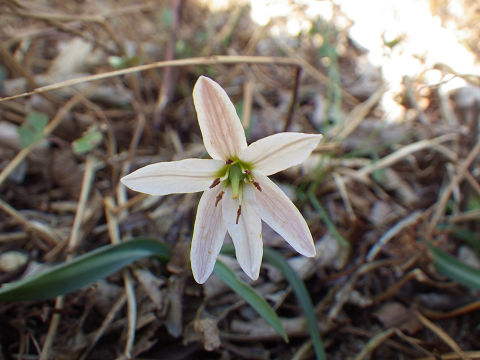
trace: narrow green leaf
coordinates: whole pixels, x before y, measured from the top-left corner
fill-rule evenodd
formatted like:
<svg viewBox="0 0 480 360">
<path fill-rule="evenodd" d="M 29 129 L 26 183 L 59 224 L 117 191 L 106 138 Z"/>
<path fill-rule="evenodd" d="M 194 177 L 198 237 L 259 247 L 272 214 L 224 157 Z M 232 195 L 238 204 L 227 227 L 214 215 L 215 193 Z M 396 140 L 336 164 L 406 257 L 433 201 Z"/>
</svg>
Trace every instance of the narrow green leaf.
<svg viewBox="0 0 480 360">
<path fill-rule="evenodd" d="M 465 242 L 474 249 L 477 255 L 479 255 L 480 253 L 480 241 L 478 235 L 475 231 L 473 231 L 463 228 L 455 230 L 453 230 L 452 233 L 453 236 Z"/>
<path fill-rule="evenodd" d="M 224 264 L 220 261 L 218 259 L 214 268 L 214 273 L 230 287 L 234 291 L 239 295 L 259 313 L 272 327 L 277 333 L 281 335 L 286 342 L 288 342 L 288 337 L 276 313 L 271 307 L 261 296 L 256 293 L 254 289 L 244 282 L 242 281 Z"/>
<path fill-rule="evenodd" d="M 46 114 L 38 112 L 29 113 L 25 122 L 21 127 L 17 129 L 20 139 L 20 144 L 22 148 L 25 148 L 42 138 L 44 129 L 48 122 L 48 118 Z"/>
<path fill-rule="evenodd" d="M 480 290 L 480 270 L 476 269 L 465 264 L 455 258 L 447 253 L 430 245 L 430 249 L 434 256 L 434 263 L 436 268 L 439 272 L 455 281 L 468 287 Z"/>
<path fill-rule="evenodd" d="M 279 269 L 291 286 L 306 319 L 307 325 L 313 345 L 316 356 L 318 360 L 325 360 L 326 356 L 320 335 L 312 302 L 304 283 L 298 275 L 284 258 L 276 251 L 268 247 L 264 247 L 264 259 Z"/>
<path fill-rule="evenodd" d="M 317 198 L 313 192 L 309 192 L 308 195 L 310 201 L 313 206 L 322 218 L 323 221 L 332 235 L 333 235 L 340 245 L 345 247 L 349 247 L 351 245 L 343 237 L 338 231 L 325 210 L 321 205 Z"/>
<path fill-rule="evenodd" d="M 0 301 L 14 301 L 47 299 L 71 292 L 112 274 L 129 264 L 144 257 L 151 256 L 159 257 L 163 261 L 168 261 L 170 257 L 168 247 L 164 244 L 152 239 L 140 238 L 118 244 L 105 246 L 78 257 L 69 262 L 61 264 L 25 279 L 5 285 L 0 288 Z"/>
</svg>

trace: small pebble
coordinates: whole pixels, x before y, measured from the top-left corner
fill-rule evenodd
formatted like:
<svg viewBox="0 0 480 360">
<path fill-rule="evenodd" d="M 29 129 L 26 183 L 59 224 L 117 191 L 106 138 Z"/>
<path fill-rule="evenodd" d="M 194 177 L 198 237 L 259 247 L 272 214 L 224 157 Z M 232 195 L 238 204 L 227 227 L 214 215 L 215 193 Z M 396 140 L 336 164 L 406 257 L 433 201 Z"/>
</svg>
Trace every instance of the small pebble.
<svg viewBox="0 0 480 360">
<path fill-rule="evenodd" d="M 5 272 L 12 272 L 17 270 L 24 266 L 27 263 L 28 259 L 27 255 L 24 253 L 16 251 L 9 251 L 0 255 L 0 271 Z"/>
</svg>

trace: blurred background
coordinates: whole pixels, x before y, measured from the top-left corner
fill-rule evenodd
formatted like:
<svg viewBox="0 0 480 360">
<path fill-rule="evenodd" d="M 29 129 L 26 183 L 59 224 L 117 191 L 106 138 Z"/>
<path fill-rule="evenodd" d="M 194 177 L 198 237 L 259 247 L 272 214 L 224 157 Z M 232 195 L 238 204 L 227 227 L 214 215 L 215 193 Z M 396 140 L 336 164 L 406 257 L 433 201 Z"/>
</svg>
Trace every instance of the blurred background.
<svg viewBox="0 0 480 360">
<path fill-rule="evenodd" d="M 287 343 L 237 295 L 214 276 L 202 287 L 193 281 L 187 258 L 199 194 L 150 197 L 128 191 L 118 183 L 122 176 L 149 163 L 206 156 L 192 101 L 192 88 L 199 75 L 208 75 L 224 87 L 237 108 L 249 142 L 284 130 L 324 134 L 324 140 L 304 164 L 272 176 L 306 217 L 319 253 L 314 260 L 299 256 L 264 223 L 264 245 L 279 251 L 307 287 L 328 359 L 480 359 L 478 322 L 480 190 L 478 124 L 480 112 L 480 3 L 466 0 L 363 0 L 290 0 L 38 1 L 3 0 L 0 9 L 0 283 L 11 282 L 105 245 L 144 236 L 166 243 L 173 255 L 166 266 L 147 258 L 116 274 L 57 300 L 0 303 L 0 359 L 315 359 L 311 336 L 297 298 L 282 272 L 268 261 L 263 263 L 259 281 L 249 283 L 275 308 L 291 341 Z M 247 283 L 235 260 L 225 256 L 224 262 Z M 157 62 L 146 70 L 135 67 Z"/>
</svg>

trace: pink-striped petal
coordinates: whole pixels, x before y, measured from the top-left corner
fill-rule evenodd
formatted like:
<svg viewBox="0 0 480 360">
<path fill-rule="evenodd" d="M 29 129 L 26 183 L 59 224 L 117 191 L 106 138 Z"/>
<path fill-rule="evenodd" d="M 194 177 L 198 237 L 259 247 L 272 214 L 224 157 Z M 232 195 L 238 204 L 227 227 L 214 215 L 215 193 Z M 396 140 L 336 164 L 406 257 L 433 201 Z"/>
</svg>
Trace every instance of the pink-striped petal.
<svg viewBox="0 0 480 360">
<path fill-rule="evenodd" d="M 192 240 L 190 256 L 192 272 L 195 280 L 202 285 L 207 280 L 212 272 L 218 255 L 222 246 L 226 233 L 226 228 L 223 222 L 222 213 L 222 200 L 216 206 L 217 197 L 222 190 L 221 185 L 204 192 L 200 200 L 197 211 Z"/>
<path fill-rule="evenodd" d="M 243 161 L 252 165 L 254 169 L 266 176 L 273 174 L 295 165 L 302 163 L 312 152 L 321 140 L 322 135 L 316 134 L 308 134 L 290 132 L 286 133 L 280 133 L 263 138 L 251 144 L 239 154 L 239 158 Z"/>
<path fill-rule="evenodd" d="M 256 198 L 255 210 L 268 225 L 288 242 L 296 251 L 305 256 L 310 257 L 315 256 L 316 251 L 310 231 L 306 222 L 300 212 L 282 190 L 269 179 L 261 174 L 254 172 L 255 179 L 261 187 L 261 191 L 256 190 L 254 194 Z"/>
<path fill-rule="evenodd" d="M 225 161 L 236 155 L 247 146 L 244 130 L 234 107 L 228 96 L 222 87 L 214 81 L 202 75 L 196 83 L 193 92 L 193 98 L 205 147 L 210 156 L 214 159 L 220 159 Z"/>
<path fill-rule="evenodd" d="M 175 193 L 188 193 L 202 191 L 208 189 L 224 165 L 223 161 L 208 159 L 186 159 L 181 161 L 162 162 L 145 166 L 122 178 L 121 182 L 130 189 L 152 195 L 163 195 Z"/>
<path fill-rule="evenodd" d="M 226 190 L 222 200 L 223 212 L 223 217 L 225 224 L 234 244 L 238 262 L 243 270 L 252 280 L 258 279 L 263 253 L 263 249 L 261 220 L 255 211 L 252 205 L 254 199 L 252 186 L 246 185 L 244 187 L 241 201 L 232 198 L 233 195 L 230 186 Z M 238 209 L 241 204 L 241 211 L 238 217 Z"/>
</svg>

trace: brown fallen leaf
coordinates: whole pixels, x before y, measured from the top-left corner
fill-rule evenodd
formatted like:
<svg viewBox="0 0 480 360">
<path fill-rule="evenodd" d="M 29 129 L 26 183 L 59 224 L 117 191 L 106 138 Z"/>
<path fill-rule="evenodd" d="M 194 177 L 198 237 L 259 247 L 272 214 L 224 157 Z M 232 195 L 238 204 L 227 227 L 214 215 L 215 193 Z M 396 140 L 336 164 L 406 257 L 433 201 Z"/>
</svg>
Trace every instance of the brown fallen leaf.
<svg viewBox="0 0 480 360">
<path fill-rule="evenodd" d="M 194 328 L 196 332 L 200 334 L 202 343 L 203 343 L 204 349 L 208 351 L 212 351 L 218 348 L 221 344 L 221 340 L 220 340 L 218 328 L 216 322 L 212 319 L 206 318 L 201 319 L 196 319 L 194 322 Z"/>
<path fill-rule="evenodd" d="M 389 328 L 396 327 L 403 331 L 413 334 L 424 328 L 420 322 L 413 312 L 400 303 L 396 302 L 390 302 L 384 304 L 381 308 L 374 313 L 375 317 L 382 323 L 384 327 Z"/>
</svg>

